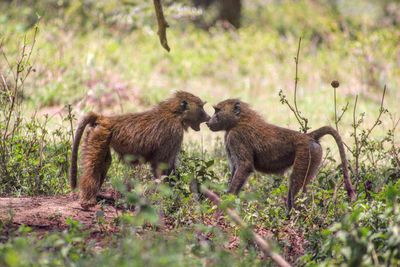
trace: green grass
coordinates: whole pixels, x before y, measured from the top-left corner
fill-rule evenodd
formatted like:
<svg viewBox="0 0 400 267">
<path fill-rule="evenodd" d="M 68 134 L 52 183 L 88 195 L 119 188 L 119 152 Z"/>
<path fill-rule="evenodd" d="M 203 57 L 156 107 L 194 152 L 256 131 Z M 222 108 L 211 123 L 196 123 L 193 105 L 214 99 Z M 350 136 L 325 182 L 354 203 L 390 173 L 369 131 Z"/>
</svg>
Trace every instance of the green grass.
<svg viewBox="0 0 400 267">
<path fill-rule="evenodd" d="M 359 95 L 356 116 L 365 113 L 364 124 L 358 128 L 359 133 L 372 126 L 379 112 L 381 96 L 385 83 L 388 89 L 384 105 L 396 121 L 399 116 L 398 102 L 400 98 L 399 29 L 395 24 L 387 24 L 377 4 L 367 1 L 353 1 L 353 8 L 360 13 L 356 17 L 345 3 L 334 5 L 326 1 L 246 1 L 242 28 L 237 31 L 225 31 L 216 26 L 208 32 L 198 29 L 185 19 L 175 19 L 176 5 L 167 9 L 168 37 L 172 51 L 168 54 L 159 44 L 151 4 L 139 2 L 143 9 L 132 17 L 134 22 L 125 27 L 98 18 L 112 10 L 123 15 L 129 7 L 98 1 L 99 5 L 85 11 L 76 0 L 51 12 L 58 3 L 48 0 L 24 5 L 1 3 L 0 10 L 8 10 L 0 16 L 0 36 L 1 46 L 13 68 L 25 34 L 30 45 L 37 14 L 42 15 L 31 62 L 35 70 L 25 82 L 21 112 L 23 121 L 16 133 L 6 144 L 13 149 L 6 164 L 8 176 L 1 177 L 0 195 L 23 195 L 56 194 L 68 192 L 67 181 L 68 156 L 70 152 L 70 129 L 66 105 L 71 104 L 73 115 L 77 118 L 91 109 L 105 114 L 142 111 L 168 96 L 175 90 L 187 90 L 207 101 L 206 110 L 212 114 L 212 105 L 227 98 L 237 97 L 250 103 L 267 121 L 297 130 L 299 125 L 288 107 L 280 103 L 279 90 L 292 102 L 295 73 L 295 57 L 299 37 L 302 37 L 299 71 L 298 106 L 312 128 L 334 124 L 333 90 L 330 84 L 332 80 L 339 80 L 338 97 L 338 111 L 349 102 L 349 107 L 340 124 L 340 132 L 347 144 L 354 149 L 352 127 L 354 100 Z M 290 258 L 293 238 L 301 236 L 305 238 L 304 257 L 292 260 L 298 265 L 356 265 L 361 261 L 364 266 L 399 262 L 399 241 L 395 238 L 399 220 L 398 200 L 399 184 L 399 168 L 391 149 L 398 149 L 399 127 L 391 134 L 392 122 L 388 113 L 384 113 L 381 124 L 373 131 L 361 156 L 359 201 L 348 205 L 342 185 L 338 184 L 342 177 L 337 160 L 337 149 L 332 140 L 326 137 L 322 142 L 327 157 L 318 176 L 310 186 L 308 195 L 299 197 L 297 202 L 301 211 L 295 212 L 289 221 L 284 213 L 288 179 L 257 173 L 253 175 L 241 196 L 237 200 L 226 199 L 249 224 L 271 230 L 277 251 Z M 214 134 L 203 125 L 200 132 L 189 131 L 185 139 L 180 168 L 181 179 L 174 180 L 174 187 L 153 194 L 154 185 L 146 168 L 132 170 L 115 160 L 109 173 L 110 184 L 123 191 L 120 182 L 129 177 L 138 182 L 135 193 L 124 193 L 124 204 L 144 204 L 131 201 L 143 195 L 158 209 L 175 221 L 175 232 L 158 235 L 156 231 L 136 232 L 140 221 L 157 218 L 158 213 L 151 209 L 140 219 L 121 216 L 120 222 L 108 222 L 120 232 L 109 237 L 109 247 L 99 251 L 91 244 L 85 248 L 85 236 L 76 222 L 70 222 L 70 230 L 42 238 L 26 236 L 24 227 L 20 231 L 21 238 L 10 237 L 8 226 L 0 223 L 0 265 L 19 266 L 18 260 L 79 266 L 129 264 L 128 259 L 152 266 L 161 264 L 189 266 L 212 265 L 265 265 L 254 248 L 245 242 L 234 253 L 223 248 L 230 235 L 240 233 L 239 228 L 231 227 L 229 234 L 202 226 L 200 218 L 211 215 L 216 209 L 206 201 L 199 203 L 189 190 L 191 180 L 196 177 L 221 193 L 225 190 L 229 172 L 222 141 L 223 133 Z M 204 244 L 196 239 L 199 231 L 213 231 L 213 244 Z M 0 61 L 0 73 L 9 80 L 12 76 L 3 57 Z M 363 186 L 366 181 L 372 183 L 369 200 Z M 4 129 L 4 116 L 7 110 L 2 108 L 0 130 Z M 350 163 L 354 168 L 354 158 L 348 153 Z M 189 219 L 200 225 L 185 224 Z M 36 124 L 29 118 L 36 113 Z"/>
<path fill-rule="evenodd" d="M 41 22 L 33 62 L 36 72 L 32 74 L 26 85 L 26 104 L 31 113 L 38 109 L 47 112 L 46 106 L 54 106 L 60 109 L 67 104 L 72 104 L 74 111 L 78 116 L 89 110 L 96 110 L 106 113 L 121 113 L 121 105 L 123 112 L 144 110 L 169 95 L 173 90 L 188 90 L 208 101 L 207 112 L 212 113 L 211 105 L 228 98 L 238 97 L 248 102 L 270 122 L 297 129 L 297 123 L 287 107 L 280 104 L 278 93 L 281 89 L 292 99 L 295 65 L 293 59 L 296 53 L 298 39 L 301 35 L 280 36 L 278 31 L 270 28 L 257 28 L 252 25 L 243 28 L 238 32 L 225 32 L 218 30 L 210 34 L 187 25 L 184 29 L 176 27 L 179 22 L 172 21 L 172 26 L 168 33 L 172 51 L 168 54 L 160 47 L 156 34 L 152 28 L 125 33 L 113 32 L 106 28 L 99 28 L 83 34 L 62 29 L 51 22 Z M 317 46 L 308 38 L 303 39 L 300 57 L 298 103 L 303 114 L 308 117 L 312 128 L 333 123 L 333 91 L 330 85 L 330 80 L 337 79 L 341 84 L 338 90 L 338 108 L 344 107 L 347 100 L 353 106 L 355 94 L 360 94 L 358 112 L 366 112 L 366 121 L 371 125 L 378 112 L 380 96 L 384 85 L 389 86 L 385 105 L 389 110 L 396 111 L 396 103 L 399 98 L 400 68 L 396 61 L 396 51 L 398 30 L 394 28 L 382 28 L 348 39 L 340 32 L 331 32 L 330 43 L 323 43 Z M 106 93 L 114 101 L 111 105 L 99 107 L 98 102 L 78 104 L 88 94 L 96 95 L 98 99 Z M 352 117 L 349 111 L 344 117 L 342 126 L 345 140 L 348 140 Z M 118 83 L 132 98 L 120 101 L 117 93 Z M 4 50 L 11 53 L 17 42 L 7 42 Z M 205 129 L 201 134 L 209 139 L 214 137 Z M 17 40 L 22 38 L 22 34 L 15 34 Z M 390 122 L 383 120 L 386 127 Z"/>
<path fill-rule="evenodd" d="M 183 89 L 195 92 L 212 103 L 228 97 L 240 97 L 249 102 L 272 122 L 290 123 L 289 116 L 277 116 L 286 109 L 279 106 L 277 92 L 282 89 L 289 94 L 293 87 L 294 71 L 293 57 L 296 53 L 298 38 L 303 36 L 303 41 L 300 59 L 300 105 L 317 123 L 330 121 L 332 112 L 325 109 L 332 100 L 326 97 L 331 93 L 330 82 L 334 78 L 341 82 L 340 97 L 342 101 L 359 93 L 366 95 L 368 110 L 377 106 L 379 95 L 386 83 L 389 88 L 390 99 L 389 107 L 394 105 L 394 100 L 399 94 L 398 89 L 400 81 L 396 50 L 398 29 L 394 27 L 382 27 L 364 32 L 355 30 L 350 37 L 338 29 L 338 23 L 333 15 L 316 15 L 313 21 L 301 20 L 322 8 L 300 2 L 296 4 L 274 5 L 265 9 L 259 16 L 265 27 L 252 24 L 245 25 L 239 32 L 226 32 L 216 29 L 209 33 L 199 30 L 184 22 L 170 18 L 171 27 L 168 32 L 172 52 L 168 54 L 160 47 L 153 24 L 130 32 L 120 32 L 103 26 L 80 34 L 73 26 L 71 30 L 53 20 L 39 22 L 40 31 L 33 62 L 37 71 L 30 79 L 27 89 L 33 107 L 73 103 L 79 100 L 91 89 L 87 84 L 92 79 L 105 84 L 113 78 L 127 83 L 129 87 L 139 90 L 144 106 L 155 103 L 169 94 L 172 90 Z M 4 49 L 12 55 L 18 42 L 26 32 L 16 34 L 17 26 L 8 21 L 2 26 L 6 41 Z M 318 32 L 323 40 L 318 45 L 312 38 Z M 137 110 L 137 105 L 123 104 L 129 110 Z M 280 28 L 288 29 L 283 36 Z M 325 117 L 314 116 L 326 112 Z M 294 16 L 283 15 L 290 11 Z M 295 17 L 297 13 L 303 14 L 299 18 Z M 274 17 L 263 19 L 270 15 Z"/>
</svg>

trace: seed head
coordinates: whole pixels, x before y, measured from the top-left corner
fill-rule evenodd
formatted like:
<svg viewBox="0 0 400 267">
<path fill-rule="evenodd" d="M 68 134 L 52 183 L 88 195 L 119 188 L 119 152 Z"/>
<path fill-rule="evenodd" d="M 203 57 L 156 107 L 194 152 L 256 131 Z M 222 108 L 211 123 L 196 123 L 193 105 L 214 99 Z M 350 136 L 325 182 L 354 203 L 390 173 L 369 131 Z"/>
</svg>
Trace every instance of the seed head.
<svg viewBox="0 0 400 267">
<path fill-rule="evenodd" d="M 331 83 L 331 86 L 334 88 L 338 88 L 340 84 L 339 85 L 339 81 L 335 80 L 334 79 Z"/>
</svg>

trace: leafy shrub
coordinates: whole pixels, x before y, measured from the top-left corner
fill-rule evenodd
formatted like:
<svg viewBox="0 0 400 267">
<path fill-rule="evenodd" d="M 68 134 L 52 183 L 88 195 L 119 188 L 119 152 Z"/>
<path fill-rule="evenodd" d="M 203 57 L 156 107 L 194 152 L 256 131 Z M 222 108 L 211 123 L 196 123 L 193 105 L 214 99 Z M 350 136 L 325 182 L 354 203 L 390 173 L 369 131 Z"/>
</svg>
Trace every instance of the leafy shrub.
<svg viewBox="0 0 400 267">
<path fill-rule="evenodd" d="M 48 117 L 40 118 L 34 114 L 29 119 L 22 116 L 25 82 L 29 75 L 35 71 L 31 62 L 31 57 L 35 45 L 38 28 L 36 25 L 30 44 L 25 36 L 22 48 L 15 61 L 10 61 L 2 46 L 0 49 L 2 59 L 1 63 L 8 68 L 1 75 L 0 94 L 0 195 L 24 195 L 53 194 L 65 192 L 68 167 L 71 133 L 65 126 L 61 126 L 51 131 L 47 127 Z M 69 115 L 64 120 L 71 123 L 73 117 L 69 108 Z"/>
<path fill-rule="evenodd" d="M 328 266 L 334 265 L 337 266 L 395 266 L 399 264 L 400 260 L 400 246 L 399 229 L 400 217 L 399 209 L 400 181 L 395 184 L 389 184 L 377 195 L 378 199 L 371 201 L 359 200 L 346 216 L 337 222 L 332 224 L 329 228 L 318 233 L 313 240 L 318 240 L 318 244 L 313 244 L 317 249 L 312 253 L 307 253 L 302 260 L 304 263 Z"/>
</svg>

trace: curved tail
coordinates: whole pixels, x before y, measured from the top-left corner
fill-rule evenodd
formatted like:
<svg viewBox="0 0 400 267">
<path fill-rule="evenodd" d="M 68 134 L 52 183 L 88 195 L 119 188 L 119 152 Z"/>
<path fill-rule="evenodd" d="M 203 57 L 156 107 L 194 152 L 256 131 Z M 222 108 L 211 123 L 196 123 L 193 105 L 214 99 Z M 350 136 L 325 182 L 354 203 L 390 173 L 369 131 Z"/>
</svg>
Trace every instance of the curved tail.
<svg viewBox="0 0 400 267">
<path fill-rule="evenodd" d="M 78 152 L 80 141 L 86 126 L 89 124 L 93 127 L 98 117 L 99 116 L 95 113 L 91 112 L 84 116 L 84 117 L 79 123 L 78 127 L 76 130 L 74 139 L 73 144 L 71 156 L 70 177 L 70 184 L 72 189 L 75 189 L 77 186 L 77 164 Z"/>
<path fill-rule="evenodd" d="M 316 140 L 318 140 L 323 136 L 328 134 L 332 136 L 335 140 L 339 149 L 340 156 L 342 164 L 342 169 L 344 177 L 344 185 L 348 195 L 351 201 L 354 201 L 356 198 L 356 194 L 352 186 L 349 175 L 348 170 L 348 163 L 347 161 L 344 147 L 343 142 L 338 132 L 333 128 L 329 126 L 325 126 L 309 133 L 307 134 Z"/>
</svg>

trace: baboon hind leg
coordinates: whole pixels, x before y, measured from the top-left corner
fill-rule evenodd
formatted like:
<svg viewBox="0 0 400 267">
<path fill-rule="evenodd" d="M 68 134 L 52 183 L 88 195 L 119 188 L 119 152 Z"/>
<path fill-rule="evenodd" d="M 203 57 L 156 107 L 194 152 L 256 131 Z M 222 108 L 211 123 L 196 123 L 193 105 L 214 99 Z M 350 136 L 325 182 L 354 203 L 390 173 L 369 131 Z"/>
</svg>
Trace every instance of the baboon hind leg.
<svg viewBox="0 0 400 267">
<path fill-rule="evenodd" d="M 101 174 L 100 179 L 101 177 L 101 182 L 98 188 L 98 191 L 100 191 L 101 187 L 104 183 L 108 171 L 112 161 L 111 152 L 109 148 L 108 150 L 105 159 L 105 161 L 103 165 L 101 170 Z M 97 201 L 104 200 L 110 203 L 115 203 L 115 196 L 114 198 L 113 194 L 103 193 L 99 192 L 98 194 L 97 192 L 96 199 L 99 200 Z"/>
<path fill-rule="evenodd" d="M 106 178 L 107 173 L 111 165 L 112 160 L 111 153 L 110 149 L 107 149 L 107 152 L 105 158 L 103 166 L 102 164 L 101 175 L 101 182 L 99 188 L 100 189 Z"/>
<path fill-rule="evenodd" d="M 96 205 L 96 196 L 105 178 L 108 168 L 111 163 L 111 158 L 109 146 L 110 140 L 110 131 L 104 127 L 99 125 L 89 131 L 86 137 L 83 148 L 83 166 L 84 170 L 79 184 L 81 192 L 81 206 L 86 209 L 92 206 Z"/>
<path fill-rule="evenodd" d="M 300 190 L 306 191 L 308 183 L 315 177 L 318 171 L 322 158 L 322 150 L 320 145 L 316 142 L 312 142 L 307 145 L 302 145 L 297 148 L 296 153 L 295 159 L 292 172 L 290 176 L 289 185 L 289 189 L 287 201 L 288 213 L 292 209 L 294 205 L 294 201 L 295 197 Z"/>
</svg>

